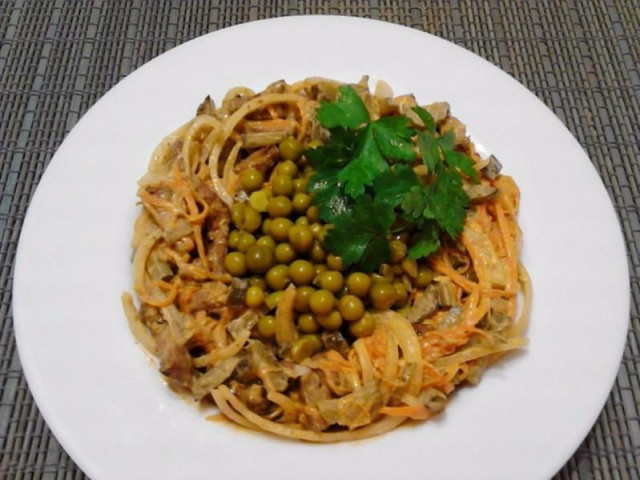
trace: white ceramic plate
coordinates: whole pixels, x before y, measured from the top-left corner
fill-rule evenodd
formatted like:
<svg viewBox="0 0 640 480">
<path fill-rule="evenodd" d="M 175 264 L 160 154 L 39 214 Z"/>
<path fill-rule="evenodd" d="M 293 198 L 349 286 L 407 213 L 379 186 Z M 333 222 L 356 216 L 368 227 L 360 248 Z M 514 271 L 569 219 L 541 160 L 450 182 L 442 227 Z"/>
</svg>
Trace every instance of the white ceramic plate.
<svg viewBox="0 0 640 480">
<path fill-rule="evenodd" d="M 293 17 L 251 23 L 209 34 L 165 53 L 125 79 L 101 99 L 75 127 L 56 154 L 41 181 L 26 217 L 17 255 L 14 288 L 15 328 L 21 360 L 33 395 L 51 430 L 81 468 L 94 479 L 157 479 L 263 478 L 286 479 L 423 478 L 446 479 L 543 479 L 552 476 L 574 452 L 597 418 L 614 380 L 624 344 L 629 312 L 628 276 L 624 246 L 616 216 L 602 184 L 586 155 L 559 120 L 533 95 L 501 70 L 457 46 L 419 31 L 369 20 L 333 17 Z M 488 372 L 478 388 L 468 388 L 455 395 L 444 416 L 412 428 L 403 428 L 376 439 L 341 445 L 312 445 L 280 440 L 203 420 L 203 413 L 170 392 L 133 340 L 121 310 L 119 295 L 131 285 L 129 242 L 136 213 L 136 180 L 144 174 L 151 151 L 163 136 L 190 118 L 206 93 L 219 100 L 229 87 L 243 84 L 259 90 L 280 77 L 290 81 L 316 75 L 356 82 L 363 73 L 388 81 L 396 93 L 414 92 L 421 103 L 447 99 L 455 115 L 468 124 L 474 139 L 495 153 L 522 189 L 521 223 L 525 240 L 524 259 L 534 282 L 534 304 L 529 348 Z"/>
</svg>

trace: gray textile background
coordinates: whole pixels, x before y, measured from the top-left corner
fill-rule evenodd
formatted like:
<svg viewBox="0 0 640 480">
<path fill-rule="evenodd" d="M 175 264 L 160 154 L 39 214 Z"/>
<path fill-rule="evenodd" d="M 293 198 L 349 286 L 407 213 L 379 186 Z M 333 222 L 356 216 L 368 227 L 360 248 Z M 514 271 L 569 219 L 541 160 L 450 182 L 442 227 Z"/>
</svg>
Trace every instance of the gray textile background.
<svg viewBox="0 0 640 480">
<path fill-rule="evenodd" d="M 640 237 L 639 201 L 640 159 L 640 4 L 637 0 L 597 1 L 482 2 L 469 0 L 449 1 L 371 0 L 324 1 L 306 0 L 193 2 L 143 1 L 0 1 L 0 479 L 79 479 L 86 478 L 55 440 L 34 404 L 21 370 L 14 339 L 11 306 L 13 264 L 19 233 L 30 199 L 47 164 L 67 133 L 96 100 L 127 74 L 168 49 L 204 33 L 256 19 L 299 14 L 339 14 L 376 18 L 431 32 L 475 52 L 505 70 L 529 88 L 559 116 L 584 147 L 603 180 L 620 218 L 627 244 L 632 288 L 631 327 L 616 384 L 598 421 L 578 451 L 558 474 L 556 479 L 640 479 L 640 322 L 638 311 L 640 300 L 638 241 Z"/>
</svg>

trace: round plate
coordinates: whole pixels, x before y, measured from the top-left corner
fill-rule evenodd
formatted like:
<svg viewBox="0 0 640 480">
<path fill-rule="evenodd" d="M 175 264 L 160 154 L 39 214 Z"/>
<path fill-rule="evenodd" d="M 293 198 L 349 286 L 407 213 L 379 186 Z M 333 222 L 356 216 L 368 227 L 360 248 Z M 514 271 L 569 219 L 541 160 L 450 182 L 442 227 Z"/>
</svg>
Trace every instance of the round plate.
<svg viewBox="0 0 640 480">
<path fill-rule="evenodd" d="M 22 364 L 35 400 L 53 433 L 81 468 L 94 479 L 248 478 L 257 474 L 264 478 L 306 479 L 404 478 L 546 479 L 565 463 L 591 428 L 604 404 L 619 365 L 629 318 L 629 286 L 624 244 L 614 211 L 600 180 L 584 152 L 563 125 L 533 94 L 493 65 L 455 45 L 416 30 L 375 21 L 343 17 L 307 16 L 253 22 L 206 35 L 165 53 L 126 78 L 92 107 L 64 141 L 41 180 L 26 217 L 17 255 L 14 286 L 15 330 Z M 169 391 L 130 334 L 120 303 L 120 294 L 131 287 L 130 239 L 136 214 L 136 182 L 145 172 L 152 149 L 165 135 L 192 117 L 202 97 L 210 93 L 218 102 L 229 87 L 244 85 L 259 90 L 275 79 L 291 81 L 318 75 L 355 83 L 364 74 L 387 81 L 397 94 L 414 92 L 420 103 L 449 100 L 454 114 L 469 126 L 472 137 L 501 160 L 505 173 L 514 177 L 522 192 L 521 225 L 524 232 L 524 260 L 535 285 L 529 348 L 499 363 L 485 375 L 479 386 L 457 392 L 441 417 L 413 427 L 405 427 L 373 440 L 335 445 L 315 445 L 283 440 L 204 420 L 204 412 Z"/>
</svg>

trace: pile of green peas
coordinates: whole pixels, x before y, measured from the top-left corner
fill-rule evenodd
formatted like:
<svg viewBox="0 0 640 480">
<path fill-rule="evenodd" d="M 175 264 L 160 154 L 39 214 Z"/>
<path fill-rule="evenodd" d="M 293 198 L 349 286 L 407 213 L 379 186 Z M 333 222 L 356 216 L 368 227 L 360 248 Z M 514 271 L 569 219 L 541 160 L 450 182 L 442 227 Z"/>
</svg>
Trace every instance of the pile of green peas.
<svg viewBox="0 0 640 480">
<path fill-rule="evenodd" d="M 370 335 L 374 329 L 374 319 L 367 310 L 403 309 L 407 304 L 409 292 L 406 284 L 424 287 L 431 281 L 433 274 L 428 268 L 407 257 L 407 239 L 401 236 L 390 239 L 392 262 L 382 266 L 379 273 L 372 274 L 356 271 L 347 271 L 339 257 L 325 251 L 323 244 L 326 227 L 318 217 L 318 211 L 308 191 L 309 176 L 314 172 L 302 154 L 305 147 L 296 138 L 290 137 L 279 143 L 280 161 L 273 170 L 268 181 L 258 169 L 246 169 L 240 176 L 241 187 L 248 195 L 248 201 L 234 204 L 230 207 L 231 227 L 228 241 L 229 252 L 223 261 L 229 274 L 249 280 L 244 300 L 247 307 L 264 311 L 257 325 L 257 333 L 264 338 L 273 338 L 275 334 L 275 318 L 273 313 L 285 289 L 292 283 L 296 286 L 295 310 L 297 327 L 302 336 L 290 349 L 295 360 L 301 360 L 321 349 L 322 343 L 318 334 L 324 331 L 343 331 L 357 338 Z"/>
</svg>

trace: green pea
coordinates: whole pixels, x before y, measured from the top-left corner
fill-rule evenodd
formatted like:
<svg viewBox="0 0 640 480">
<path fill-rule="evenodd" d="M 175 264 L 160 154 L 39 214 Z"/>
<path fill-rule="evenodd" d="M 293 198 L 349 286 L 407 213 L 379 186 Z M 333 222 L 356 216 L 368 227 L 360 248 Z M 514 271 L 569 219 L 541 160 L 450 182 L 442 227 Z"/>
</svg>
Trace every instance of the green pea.
<svg viewBox="0 0 640 480">
<path fill-rule="evenodd" d="M 329 270 L 326 264 L 315 264 L 314 267 L 314 278 L 313 282 L 318 284 L 320 276 L 325 272 Z"/>
<path fill-rule="evenodd" d="M 319 218 L 319 211 L 317 206 L 313 205 L 307 209 L 306 215 L 309 220 L 311 224 L 318 222 Z"/>
<path fill-rule="evenodd" d="M 343 288 L 344 282 L 343 276 L 340 272 L 336 271 L 326 271 L 320 275 L 319 280 L 319 284 L 321 288 L 329 291 L 333 293 L 337 293 Z"/>
<path fill-rule="evenodd" d="M 305 214 L 311 204 L 311 196 L 306 193 L 296 193 L 293 198 L 293 209 L 299 214 Z"/>
<path fill-rule="evenodd" d="M 338 308 L 344 320 L 351 322 L 356 321 L 362 318 L 365 312 L 364 304 L 361 299 L 354 295 L 344 295 L 338 302 Z"/>
<path fill-rule="evenodd" d="M 313 223 L 310 225 L 310 229 L 314 238 L 320 240 L 322 240 L 325 234 L 325 227 L 319 223 Z"/>
<path fill-rule="evenodd" d="M 292 262 L 296 257 L 296 253 L 292 246 L 288 243 L 281 243 L 276 246 L 274 251 L 276 259 L 279 263 L 288 264 Z"/>
<path fill-rule="evenodd" d="M 289 160 L 284 161 L 279 163 L 276 168 L 276 173 L 280 175 L 285 175 L 291 177 L 292 179 L 298 177 L 298 167 L 293 161 Z"/>
<path fill-rule="evenodd" d="M 263 174 L 258 170 L 251 168 L 244 171 L 241 175 L 241 183 L 242 187 L 246 192 L 250 193 L 259 189 L 262 185 L 264 181 Z"/>
<path fill-rule="evenodd" d="M 230 232 L 228 240 L 228 244 L 229 248 L 233 250 L 237 249 L 240 232 L 241 231 L 235 230 L 234 230 Z"/>
<path fill-rule="evenodd" d="M 276 249 L 276 244 L 274 239 L 268 235 L 264 235 L 257 239 L 256 244 L 257 245 L 266 247 L 272 250 Z"/>
<path fill-rule="evenodd" d="M 341 314 L 335 310 L 327 314 L 321 314 L 316 317 L 317 322 L 326 330 L 337 330 L 341 327 L 343 320 Z"/>
<path fill-rule="evenodd" d="M 299 363 L 316 353 L 321 349 L 321 341 L 308 337 L 313 337 L 313 335 L 303 335 L 292 343 L 289 349 L 290 356 L 295 362 Z"/>
<path fill-rule="evenodd" d="M 294 185 L 294 192 L 297 193 L 306 193 L 308 189 L 308 185 L 309 181 L 307 178 L 298 178 L 293 181 Z"/>
<path fill-rule="evenodd" d="M 261 233 L 264 235 L 269 235 L 270 233 L 270 229 L 272 220 L 269 218 L 267 218 L 263 220 L 261 229 Z"/>
<path fill-rule="evenodd" d="M 313 312 L 320 315 L 326 315 L 332 312 L 334 308 L 335 300 L 333 293 L 327 290 L 322 289 L 315 292 L 311 295 L 310 300 L 310 307 Z"/>
<path fill-rule="evenodd" d="M 275 265 L 268 270 L 266 274 L 265 279 L 269 287 L 274 290 L 282 290 L 286 287 L 290 280 L 289 277 L 288 267 L 285 265 Z"/>
<path fill-rule="evenodd" d="M 323 347 L 323 343 L 320 335 L 314 334 L 308 334 L 301 337 L 309 338 L 309 340 L 313 343 L 315 351 L 320 351 Z"/>
<path fill-rule="evenodd" d="M 237 248 L 238 251 L 244 253 L 252 246 L 256 243 L 255 237 L 251 234 L 247 232 L 241 232 L 239 236 Z"/>
<path fill-rule="evenodd" d="M 266 212 L 267 210 L 269 200 L 272 196 L 272 192 L 266 189 L 262 189 L 254 192 L 250 194 L 249 199 L 249 205 L 257 211 L 260 212 Z"/>
<path fill-rule="evenodd" d="M 320 327 L 313 314 L 306 313 L 299 316 L 297 322 L 299 330 L 305 333 L 316 333 L 320 328 Z"/>
<path fill-rule="evenodd" d="M 318 263 L 325 262 L 327 254 L 318 241 L 314 241 L 313 245 L 310 252 L 310 257 L 314 262 Z"/>
<path fill-rule="evenodd" d="M 342 260 L 342 258 L 333 254 L 329 254 L 327 257 L 327 264 L 330 269 L 338 271 L 342 271 L 344 270 L 344 266 Z"/>
<path fill-rule="evenodd" d="M 360 319 L 356 321 L 349 324 L 349 330 L 352 335 L 356 337 L 360 338 L 368 336 L 372 334 L 375 328 L 375 320 L 373 316 L 369 314 L 366 314 Z"/>
<path fill-rule="evenodd" d="M 263 291 L 267 289 L 267 285 L 266 282 L 262 276 L 254 276 L 249 279 L 248 284 L 250 287 L 253 286 L 259 287 Z"/>
<path fill-rule="evenodd" d="M 250 308 L 256 308 L 260 307 L 263 303 L 265 299 L 265 292 L 260 288 L 256 286 L 250 286 L 247 290 L 245 296 L 245 301 L 246 305 Z"/>
<path fill-rule="evenodd" d="M 279 152 L 281 157 L 286 160 L 294 161 L 298 159 L 301 155 L 304 149 L 303 145 L 300 141 L 293 137 L 288 137 L 279 142 Z"/>
<path fill-rule="evenodd" d="M 244 221 L 244 217 L 246 205 L 243 203 L 234 203 L 230 208 L 230 217 L 233 224 L 239 229 L 243 228 Z"/>
<path fill-rule="evenodd" d="M 415 279 L 416 285 L 421 288 L 423 288 L 429 285 L 433 279 L 433 273 L 431 269 L 427 266 L 421 265 L 418 269 L 417 275 Z"/>
<path fill-rule="evenodd" d="M 381 281 L 373 284 L 369 294 L 373 307 L 379 310 L 388 310 L 394 304 L 397 299 L 397 292 L 393 285 L 385 281 Z"/>
<path fill-rule="evenodd" d="M 309 261 L 301 259 L 299 259 L 292 262 L 289 267 L 289 275 L 292 281 L 297 285 L 307 285 L 311 283 L 315 277 L 315 270 L 313 265 Z"/>
<path fill-rule="evenodd" d="M 313 236 L 311 230 L 309 226 L 297 224 L 288 230 L 288 238 L 291 245 L 297 252 L 307 252 L 311 250 L 314 244 L 313 240 Z"/>
<path fill-rule="evenodd" d="M 253 245 L 246 251 L 246 265 L 248 269 L 255 273 L 263 273 L 270 269 L 274 262 L 274 254 L 272 249 L 266 246 L 260 245 Z"/>
<path fill-rule="evenodd" d="M 283 217 L 287 217 L 291 214 L 292 210 L 292 202 L 288 197 L 284 196 L 275 196 L 269 200 L 267 211 L 270 217 L 274 218 Z"/>
<path fill-rule="evenodd" d="M 224 262 L 225 267 L 230 274 L 234 276 L 243 276 L 246 272 L 246 262 L 245 255 L 239 252 L 231 252 L 226 255 Z"/>
<path fill-rule="evenodd" d="M 410 239 L 409 233 L 405 231 L 406 232 L 400 232 L 393 235 L 393 239 L 401 241 L 401 242 L 407 244 L 409 241 L 409 237 Z"/>
<path fill-rule="evenodd" d="M 292 195 L 294 188 L 293 183 L 293 179 L 289 176 L 280 174 L 273 177 L 271 183 L 272 188 L 274 195 L 280 195 L 288 197 Z"/>
<path fill-rule="evenodd" d="M 296 296 L 294 306 L 297 311 L 305 313 L 309 312 L 310 306 L 310 299 L 311 295 L 315 292 L 315 288 L 308 286 L 302 286 L 296 289 Z"/>
<path fill-rule="evenodd" d="M 347 277 L 347 287 L 351 293 L 359 297 L 364 297 L 368 294 L 371 287 L 371 278 L 366 273 L 358 272 L 354 272 Z"/>
<path fill-rule="evenodd" d="M 380 267 L 380 273 L 384 280 L 388 282 L 393 282 L 394 278 L 394 276 L 393 267 L 389 264 L 385 264 L 383 263 Z"/>
<path fill-rule="evenodd" d="M 275 316 L 265 316 L 261 317 L 257 324 L 257 328 L 260 335 L 266 338 L 272 338 L 275 334 Z"/>
<path fill-rule="evenodd" d="M 399 309 L 404 307 L 407 305 L 408 297 L 408 292 L 405 286 L 401 282 L 397 282 L 393 284 L 396 291 L 397 298 L 393 306 L 394 308 Z"/>
<path fill-rule="evenodd" d="M 389 245 L 391 252 L 391 259 L 392 263 L 399 263 L 406 258 L 407 250 L 407 245 L 399 240 L 392 240 Z"/>
<path fill-rule="evenodd" d="M 260 227 L 262 222 L 262 218 L 259 212 L 250 206 L 246 206 L 245 209 L 243 226 L 246 231 L 252 233 L 256 231 Z"/>
<path fill-rule="evenodd" d="M 288 233 L 289 229 L 293 226 L 293 222 L 287 218 L 276 218 L 271 221 L 269 230 L 269 234 L 273 237 L 275 241 L 279 242 L 288 241 Z"/>
<path fill-rule="evenodd" d="M 277 292 L 273 292 L 266 296 L 265 300 L 265 304 L 268 310 L 272 310 L 276 308 L 283 294 L 282 290 Z"/>
<path fill-rule="evenodd" d="M 406 259 L 402 260 L 401 265 L 406 274 L 410 276 L 412 278 L 416 278 L 418 274 L 418 268 L 417 263 L 415 259 L 408 258 L 404 258 Z"/>
</svg>

